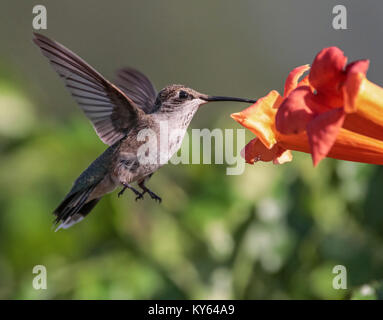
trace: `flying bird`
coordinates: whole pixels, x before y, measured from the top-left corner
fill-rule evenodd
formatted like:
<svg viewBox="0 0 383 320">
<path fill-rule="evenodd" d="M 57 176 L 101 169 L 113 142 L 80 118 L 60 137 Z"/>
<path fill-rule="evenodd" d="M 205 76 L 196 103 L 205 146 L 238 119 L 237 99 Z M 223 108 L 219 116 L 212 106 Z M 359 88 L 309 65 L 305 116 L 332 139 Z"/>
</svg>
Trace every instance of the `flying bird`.
<svg viewBox="0 0 383 320">
<path fill-rule="evenodd" d="M 151 198 L 160 202 L 161 198 L 146 186 L 147 180 L 180 148 L 183 137 L 194 115 L 200 106 L 209 102 L 218 101 L 234 101 L 252 103 L 256 100 L 218 96 L 209 96 L 182 85 L 170 85 L 157 92 L 150 80 L 140 72 L 131 68 L 124 68 L 118 71 L 116 84 L 109 81 L 77 55 L 59 43 L 35 32 L 33 42 L 39 47 L 54 69 L 64 81 L 66 86 L 82 110 L 91 122 L 98 136 L 108 147 L 75 181 L 70 191 L 54 211 L 56 225 L 58 224 L 56 231 L 61 228 L 66 229 L 83 219 L 95 206 L 104 195 L 115 190 L 118 186 L 122 186 L 119 196 L 128 188 L 135 193 L 137 199 L 143 198 L 143 194 L 148 194 Z M 167 139 L 167 146 L 166 150 L 157 151 L 157 145 L 148 145 L 148 150 L 155 150 L 155 161 L 148 161 L 142 162 L 140 156 L 140 148 L 148 141 L 137 138 L 144 129 L 149 129 L 162 139 Z M 160 123 L 168 124 L 167 137 L 161 137 Z M 140 191 L 131 185 L 136 182 Z"/>
</svg>

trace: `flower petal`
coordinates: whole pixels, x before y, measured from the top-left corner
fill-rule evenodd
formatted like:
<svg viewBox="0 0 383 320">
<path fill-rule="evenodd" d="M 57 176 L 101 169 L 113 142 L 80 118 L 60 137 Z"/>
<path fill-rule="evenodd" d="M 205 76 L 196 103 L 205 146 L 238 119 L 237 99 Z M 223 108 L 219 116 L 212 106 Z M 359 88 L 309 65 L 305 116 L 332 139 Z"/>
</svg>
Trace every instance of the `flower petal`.
<svg viewBox="0 0 383 320">
<path fill-rule="evenodd" d="M 343 106 L 341 86 L 345 78 L 345 74 L 344 70 L 347 62 L 347 58 L 339 48 L 335 47 L 329 47 L 321 50 L 315 58 L 310 71 L 309 78 L 310 83 L 315 89 L 328 97 L 331 106 L 336 107 Z"/>
<path fill-rule="evenodd" d="M 257 102 L 246 109 L 238 113 L 231 114 L 231 117 L 238 122 L 243 126 L 253 132 L 262 142 L 266 147 L 270 149 L 276 144 L 275 115 L 279 106 L 282 101 L 282 98 L 277 91 L 273 90 L 266 96 L 258 100 Z"/>
<path fill-rule="evenodd" d="M 355 112 L 357 108 L 356 104 L 357 96 L 360 91 L 360 89 L 363 79 L 365 79 L 366 75 L 369 65 L 369 60 L 360 60 L 349 64 L 346 69 L 346 74 L 347 74 L 345 83 L 343 87 L 344 108 L 346 113 L 351 113 Z"/>
<path fill-rule="evenodd" d="M 314 118 L 314 113 L 311 109 L 306 102 L 313 95 L 309 86 L 301 86 L 291 92 L 287 98 L 283 101 L 277 112 L 275 122 L 276 120 L 276 127 L 278 131 L 284 134 L 296 134 L 305 131 L 308 123 Z"/>
<path fill-rule="evenodd" d="M 284 92 L 283 96 L 286 97 L 296 88 L 297 88 L 299 79 L 306 71 L 310 69 L 310 65 L 304 65 L 297 67 L 290 72 L 285 82 L 285 85 Z"/>
<path fill-rule="evenodd" d="M 337 137 L 338 133 L 342 126 L 344 121 L 345 115 L 343 108 L 337 108 L 326 112 L 319 115 L 312 121 L 308 124 L 307 129 L 307 133 L 310 145 L 314 166 L 316 166 L 323 158 L 327 156 L 333 145 Z"/>
<path fill-rule="evenodd" d="M 258 161 L 262 161 L 266 162 L 273 161 L 274 164 L 282 164 L 292 160 L 292 156 L 290 151 L 285 149 L 281 147 L 277 144 L 270 149 L 265 146 L 260 139 L 256 138 L 248 143 L 241 151 L 241 155 L 245 160 L 248 164 L 253 164 Z"/>
<path fill-rule="evenodd" d="M 276 164 L 283 164 L 287 162 L 291 162 L 293 158 L 292 154 L 290 150 L 282 149 L 284 148 L 280 147 L 282 151 L 283 150 L 279 157 L 274 158 L 273 163 Z"/>
<path fill-rule="evenodd" d="M 305 76 L 302 80 L 298 82 L 297 87 L 304 86 L 310 86 L 313 91 L 312 85 L 311 87 L 309 80 L 309 76 L 307 76 L 309 75 Z"/>
</svg>

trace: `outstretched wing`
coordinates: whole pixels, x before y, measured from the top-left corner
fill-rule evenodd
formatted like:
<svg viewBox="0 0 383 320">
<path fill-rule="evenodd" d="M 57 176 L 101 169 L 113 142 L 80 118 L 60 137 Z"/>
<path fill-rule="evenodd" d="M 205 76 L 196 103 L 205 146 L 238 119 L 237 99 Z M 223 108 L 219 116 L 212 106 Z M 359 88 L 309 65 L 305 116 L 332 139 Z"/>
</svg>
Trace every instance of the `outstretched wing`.
<svg viewBox="0 0 383 320">
<path fill-rule="evenodd" d="M 135 124 L 140 114 L 144 114 L 131 99 L 127 96 L 116 86 L 107 80 L 99 73 L 78 56 L 60 44 L 42 35 L 34 33 L 35 37 L 33 40 L 40 48 L 42 52 L 49 60 L 51 64 L 56 71 L 63 79 L 67 87 L 86 115 L 91 121 L 100 139 L 106 144 L 111 145 L 125 136 Z"/>
<path fill-rule="evenodd" d="M 137 70 L 130 68 L 123 68 L 117 72 L 117 76 L 116 85 L 123 90 L 125 94 L 131 98 L 136 105 L 140 107 L 144 112 L 148 114 L 153 112 L 155 107 L 155 102 L 157 94 L 156 90 L 150 80 L 143 74 Z"/>
</svg>

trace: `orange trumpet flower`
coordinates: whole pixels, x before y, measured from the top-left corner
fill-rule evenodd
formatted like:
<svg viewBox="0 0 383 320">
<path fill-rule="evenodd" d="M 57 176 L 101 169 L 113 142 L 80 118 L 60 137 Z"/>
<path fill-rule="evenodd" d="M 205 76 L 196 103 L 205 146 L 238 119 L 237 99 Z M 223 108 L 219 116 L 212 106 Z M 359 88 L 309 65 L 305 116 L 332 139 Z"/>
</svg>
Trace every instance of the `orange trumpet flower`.
<svg viewBox="0 0 383 320">
<path fill-rule="evenodd" d="M 286 79 L 284 97 L 280 96 L 277 91 L 272 91 L 265 97 L 260 99 L 253 105 L 239 113 L 231 114 L 232 118 L 257 135 L 244 149 L 242 153 L 248 163 L 253 163 L 258 160 L 265 161 L 272 161 L 277 164 L 292 160 L 292 156 L 289 150 L 295 150 L 312 154 L 314 165 L 318 164 L 321 159 L 328 157 L 345 160 L 378 164 L 383 164 L 383 89 L 367 80 L 365 76 L 369 62 L 365 60 L 354 62 L 346 66 L 347 59 L 338 48 L 333 47 L 322 50 L 314 60 L 309 76 L 298 82 L 303 73 L 309 69 L 308 65 L 295 68 Z"/>
</svg>

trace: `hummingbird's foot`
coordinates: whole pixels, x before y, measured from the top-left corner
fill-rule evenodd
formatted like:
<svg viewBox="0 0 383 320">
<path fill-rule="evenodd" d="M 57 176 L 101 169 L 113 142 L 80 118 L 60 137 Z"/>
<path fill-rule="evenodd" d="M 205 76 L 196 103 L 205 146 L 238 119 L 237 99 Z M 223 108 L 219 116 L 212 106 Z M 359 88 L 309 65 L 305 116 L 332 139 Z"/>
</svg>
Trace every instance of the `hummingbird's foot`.
<svg viewBox="0 0 383 320">
<path fill-rule="evenodd" d="M 146 191 L 145 189 L 143 193 L 147 192 L 148 194 L 149 192 L 150 197 L 156 201 L 158 201 L 160 204 L 162 201 L 161 197 L 160 197 L 150 190 L 148 188 Z"/>
<path fill-rule="evenodd" d="M 123 183 L 123 187 L 124 186 L 122 190 L 118 193 L 118 197 L 119 197 L 124 193 L 127 188 L 128 188 L 134 192 L 137 197 L 136 196 L 136 200 L 137 200 L 143 197 L 143 193 L 140 192 L 130 185 L 128 184 Z"/>
<path fill-rule="evenodd" d="M 139 193 L 135 199 L 135 201 L 140 200 L 138 199 L 143 199 L 143 197 L 144 191 L 143 193 Z"/>
<path fill-rule="evenodd" d="M 159 202 L 160 204 L 162 201 L 162 199 L 157 195 L 146 187 L 144 183 L 144 181 L 142 181 L 139 183 L 138 184 L 143 191 L 142 194 L 143 196 L 146 193 L 148 193 L 153 200 L 154 198 L 154 200 Z"/>
<path fill-rule="evenodd" d="M 119 198 L 122 194 L 123 196 L 123 194 L 127 188 L 127 187 L 124 186 L 118 194 L 118 196 Z"/>
</svg>

